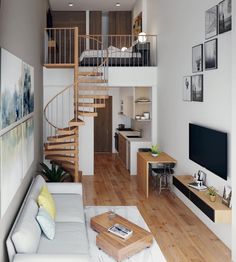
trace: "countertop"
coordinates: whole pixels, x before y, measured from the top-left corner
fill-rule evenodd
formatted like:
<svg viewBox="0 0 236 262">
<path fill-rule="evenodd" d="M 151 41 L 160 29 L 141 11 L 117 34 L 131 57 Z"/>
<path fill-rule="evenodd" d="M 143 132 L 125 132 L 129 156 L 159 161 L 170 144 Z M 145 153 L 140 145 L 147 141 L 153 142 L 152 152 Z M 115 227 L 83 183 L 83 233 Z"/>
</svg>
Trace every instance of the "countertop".
<svg viewBox="0 0 236 262">
<path fill-rule="evenodd" d="M 142 138 L 130 138 L 126 136 L 132 136 L 130 135 L 137 136 L 141 134 L 137 131 L 119 131 L 119 135 L 120 134 L 127 140 L 131 142 L 151 142 L 151 140 L 146 138 L 140 137 Z"/>
</svg>

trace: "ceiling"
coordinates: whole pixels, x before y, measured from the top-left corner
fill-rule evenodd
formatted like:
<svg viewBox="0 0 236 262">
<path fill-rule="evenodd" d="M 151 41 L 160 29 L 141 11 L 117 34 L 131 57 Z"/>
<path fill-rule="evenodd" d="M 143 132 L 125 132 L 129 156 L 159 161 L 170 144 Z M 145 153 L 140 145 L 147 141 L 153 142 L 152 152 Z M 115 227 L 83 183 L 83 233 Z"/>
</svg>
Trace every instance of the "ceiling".
<svg viewBox="0 0 236 262">
<path fill-rule="evenodd" d="M 83 10 L 98 11 L 127 11 L 132 10 L 136 1 L 137 0 L 49 0 L 50 4 L 52 10 L 57 11 L 79 11 Z M 120 3 L 121 7 L 116 7 L 116 3 Z M 72 3 L 75 5 L 71 7 L 67 4 Z"/>
</svg>

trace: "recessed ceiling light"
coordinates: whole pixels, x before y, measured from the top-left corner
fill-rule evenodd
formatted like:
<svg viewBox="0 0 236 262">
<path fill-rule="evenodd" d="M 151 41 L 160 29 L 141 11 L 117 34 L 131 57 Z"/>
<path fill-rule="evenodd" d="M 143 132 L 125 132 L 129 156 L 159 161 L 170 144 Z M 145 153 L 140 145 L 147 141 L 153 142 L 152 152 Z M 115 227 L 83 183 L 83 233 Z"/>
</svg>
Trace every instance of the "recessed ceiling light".
<svg viewBox="0 0 236 262">
<path fill-rule="evenodd" d="M 68 7 L 73 7 L 75 5 L 72 3 L 67 4 L 70 6 Z"/>
<path fill-rule="evenodd" d="M 122 5 L 120 3 L 116 3 L 116 7 L 120 7 Z"/>
</svg>

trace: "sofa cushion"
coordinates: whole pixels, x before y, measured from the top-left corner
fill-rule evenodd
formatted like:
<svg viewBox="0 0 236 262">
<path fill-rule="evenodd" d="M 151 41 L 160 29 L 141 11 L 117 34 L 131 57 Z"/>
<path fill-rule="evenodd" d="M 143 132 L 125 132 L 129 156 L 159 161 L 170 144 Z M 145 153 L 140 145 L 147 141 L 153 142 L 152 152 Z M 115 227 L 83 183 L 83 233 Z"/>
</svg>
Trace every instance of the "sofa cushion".
<svg viewBox="0 0 236 262">
<path fill-rule="evenodd" d="M 29 199 L 28 199 L 22 211 L 22 213 L 17 223 L 14 231 L 12 235 L 12 240 L 14 245 L 17 252 L 18 253 L 34 253 L 37 251 L 41 236 L 41 230 L 39 225 L 36 220 L 36 218 L 38 211 L 38 207 L 36 202 L 31 198 Z"/>
<path fill-rule="evenodd" d="M 30 197 L 34 199 L 36 202 L 38 197 L 38 196 L 43 186 L 46 185 L 46 181 L 44 179 L 41 175 L 38 175 L 35 179 L 32 186 L 30 193 Z"/>
<path fill-rule="evenodd" d="M 53 196 L 55 203 L 57 212 L 56 214 L 55 221 L 58 222 L 80 222 L 84 223 L 85 222 L 83 204 L 83 200 L 81 195 L 75 194 L 53 194 Z"/>
<path fill-rule="evenodd" d="M 56 223 L 56 231 L 55 238 L 52 240 L 48 240 L 43 234 L 42 236 L 39 245 L 38 252 L 36 253 L 43 254 L 88 254 L 88 245 L 87 234 L 85 224 L 81 223 L 73 223 L 68 222 L 64 223 Z"/>
<path fill-rule="evenodd" d="M 53 240 L 55 235 L 55 223 L 53 219 L 49 213 L 42 207 L 40 207 L 36 218 L 43 232 L 46 236 L 48 239 Z"/>
<path fill-rule="evenodd" d="M 56 208 L 54 200 L 51 194 L 48 190 L 47 185 L 44 185 L 42 188 L 40 193 L 38 197 L 38 202 L 39 206 L 41 206 L 45 208 L 47 212 L 51 215 L 54 220 L 55 218 L 56 212 Z"/>
</svg>

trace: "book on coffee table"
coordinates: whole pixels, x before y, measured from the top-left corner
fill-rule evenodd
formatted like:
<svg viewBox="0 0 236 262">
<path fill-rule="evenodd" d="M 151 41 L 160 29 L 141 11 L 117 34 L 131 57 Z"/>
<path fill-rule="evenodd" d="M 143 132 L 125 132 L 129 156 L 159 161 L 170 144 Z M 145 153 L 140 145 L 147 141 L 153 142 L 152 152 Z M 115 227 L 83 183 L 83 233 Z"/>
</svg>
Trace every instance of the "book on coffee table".
<svg viewBox="0 0 236 262">
<path fill-rule="evenodd" d="M 126 227 L 120 224 L 116 224 L 114 225 L 109 228 L 108 227 L 108 232 L 109 232 L 118 236 L 124 239 L 126 239 L 132 235 L 133 231 Z"/>
</svg>

